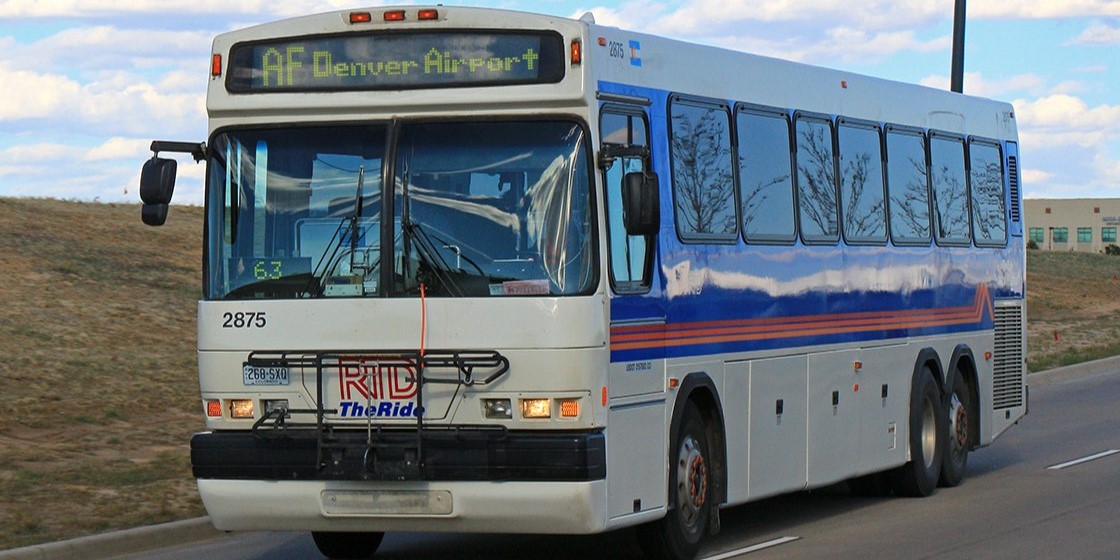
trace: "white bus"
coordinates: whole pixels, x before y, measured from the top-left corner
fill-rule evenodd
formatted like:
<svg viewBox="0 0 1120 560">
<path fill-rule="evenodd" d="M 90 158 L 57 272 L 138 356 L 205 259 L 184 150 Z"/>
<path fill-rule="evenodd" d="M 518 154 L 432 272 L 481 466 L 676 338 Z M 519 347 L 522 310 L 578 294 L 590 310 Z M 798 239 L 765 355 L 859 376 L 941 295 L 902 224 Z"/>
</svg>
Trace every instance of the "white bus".
<svg viewBox="0 0 1120 560">
<path fill-rule="evenodd" d="M 963 480 L 969 451 L 988 445 L 1026 413 L 1024 260 L 1015 111 L 1003 103 L 626 31 L 581 20 L 495 10 L 437 6 L 344 11 L 297 18 L 222 34 L 215 39 L 208 94 L 209 136 L 205 143 L 155 142 L 141 179 L 145 223 L 163 224 L 172 194 L 176 163 L 158 152 L 186 152 L 207 163 L 204 286 L 197 313 L 200 392 L 208 429 L 191 440 L 193 472 L 212 523 L 221 530 L 307 530 L 329 557 L 372 556 L 386 531 L 596 533 L 634 525 L 651 558 L 694 558 L 706 533 L 718 530 L 720 509 L 778 494 L 849 481 L 856 492 L 925 496 Z"/>
</svg>

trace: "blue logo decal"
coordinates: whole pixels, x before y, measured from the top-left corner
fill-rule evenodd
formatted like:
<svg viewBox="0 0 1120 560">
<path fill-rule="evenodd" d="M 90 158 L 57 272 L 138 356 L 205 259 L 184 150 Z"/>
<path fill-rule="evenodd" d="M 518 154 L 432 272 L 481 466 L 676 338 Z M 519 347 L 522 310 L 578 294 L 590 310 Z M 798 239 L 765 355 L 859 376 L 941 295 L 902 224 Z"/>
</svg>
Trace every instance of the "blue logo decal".
<svg viewBox="0 0 1120 560">
<path fill-rule="evenodd" d="M 640 53 L 640 41 L 629 41 L 630 53 L 630 62 L 632 66 L 642 67 L 642 63 Z"/>
<path fill-rule="evenodd" d="M 359 402 L 343 401 L 340 405 L 340 411 L 339 415 L 343 418 L 413 418 L 423 413 L 423 409 L 416 407 L 414 402 L 410 401 L 401 402 L 381 401 L 373 401 L 368 407 Z"/>
</svg>

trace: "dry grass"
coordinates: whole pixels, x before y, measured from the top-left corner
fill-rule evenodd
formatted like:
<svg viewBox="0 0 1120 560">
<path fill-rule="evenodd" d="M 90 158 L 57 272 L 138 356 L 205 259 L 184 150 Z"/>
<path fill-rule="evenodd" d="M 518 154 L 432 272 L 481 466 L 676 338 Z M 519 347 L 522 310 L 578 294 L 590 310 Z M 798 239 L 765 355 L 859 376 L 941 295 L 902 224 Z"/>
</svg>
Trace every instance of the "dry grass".
<svg viewBox="0 0 1120 560">
<path fill-rule="evenodd" d="M 1120 354 L 1120 322 L 1116 321 L 1120 313 L 1120 257 L 1089 253 L 1069 253 L 1028 250 L 1028 366 L 1031 371 L 1041 371 L 1058 366 L 1067 365 Z"/>
<path fill-rule="evenodd" d="M 200 284 L 202 210 L 176 206 L 166 228 L 148 228 L 140 223 L 138 206 L 0 198 L 0 350 L 0 527 L 0 549 L 198 515 L 203 512 L 189 471 L 189 435 L 202 426 L 196 372 L 194 317 Z"/>
<path fill-rule="evenodd" d="M 176 205 L 166 227 L 150 229 L 140 223 L 138 206 L 0 198 L 0 386 L 0 549 L 204 514 L 189 467 L 189 436 L 203 426 L 197 388 L 195 314 L 200 285 L 202 210 Z M 1120 307 L 1120 257 L 1036 252 L 1029 253 L 1029 362 L 1033 370 L 1120 352 L 1120 328 L 1115 320 Z"/>
</svg>

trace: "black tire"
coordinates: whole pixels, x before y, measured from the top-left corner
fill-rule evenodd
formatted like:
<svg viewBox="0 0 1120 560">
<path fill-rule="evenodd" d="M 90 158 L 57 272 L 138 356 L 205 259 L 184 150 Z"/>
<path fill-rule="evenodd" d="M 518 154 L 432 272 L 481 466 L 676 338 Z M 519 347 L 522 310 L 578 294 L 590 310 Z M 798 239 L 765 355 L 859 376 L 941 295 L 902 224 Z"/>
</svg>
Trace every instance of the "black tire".
<svg viewBox="0 0 1120 560">
<path fill-rule="evenodd" d="M 674 437 L 670 453 L 669 485 L 670 499 L 673 505 L 662 519 L 638 527 L 637 534 L 641 548 L 648 558 L 658 560 L 691 560 L 697 555 L 710 520 L 714 493 L 713 488 L 710 447 L 703 418 L 695 405 L 690 402 L 685 405 L 680 426 Z"/>
<path fill-rule="evenodd" d="M 320 552 L 325 556 L 333 560 L 350 560 L 369 559 L 373 558 L 384 536 L 384 532 L 312 532 L 313 539 Z"/>
<path fill-rule="evenodd" d="M 947 418 L 938 386 L 928 366 L 923 366 L 915 375 L 911 390 L 909 433 L 910 462 L 894 471 L 892 480 L 895 493 L 901 496 L 924 497 L 933 494 L 937 487 L 941 471 Z"/>
<path fill-rule="evenodd" d="M 955 487 L 964 480 L 969 451 L 973 445 L 971 433 L 976 419 L 972 392 L 959 370 L 954 369 L 952 381 L 952 390 L 947 396 L 944 405 L 946 413 L 947 434 L 939 485 L 945 487 Z"/>
</svg>

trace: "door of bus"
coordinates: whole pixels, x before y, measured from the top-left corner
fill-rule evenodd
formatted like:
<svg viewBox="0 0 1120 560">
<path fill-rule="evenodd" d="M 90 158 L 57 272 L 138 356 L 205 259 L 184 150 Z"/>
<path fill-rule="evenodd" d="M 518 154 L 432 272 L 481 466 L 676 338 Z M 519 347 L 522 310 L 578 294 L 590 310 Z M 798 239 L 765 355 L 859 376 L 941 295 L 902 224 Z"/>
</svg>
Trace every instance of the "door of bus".
<svg viewBox="0 0 1120 560">
<path fill-rule="evenodd" d="M 660 358 L 661 349 L 616 351 L 612 343 L 608 388 L 610 399 L 607 428 L 608 502 L 609 514 L 612 519 L 664 507 L 666 502 L 665 459 L 667 438 L 663 430 L 652 430 L 651 426 L 665 425 L 664 360 Z M 608 273 L 610 284 L 610 310 L 612 339 L 626 330 L 664 322 L 664 314 L 650 293 L 654 283 L 654 266 L 656 235 L 628 235 L 624 224 L 623 195 L 627 173 L 650 172 L 649 119 L 644 106 L 637 105 L 608 104 L 602 108 L 600 119 L 601 178 L 603 187 L 608 241 Z"/>
</svg>

